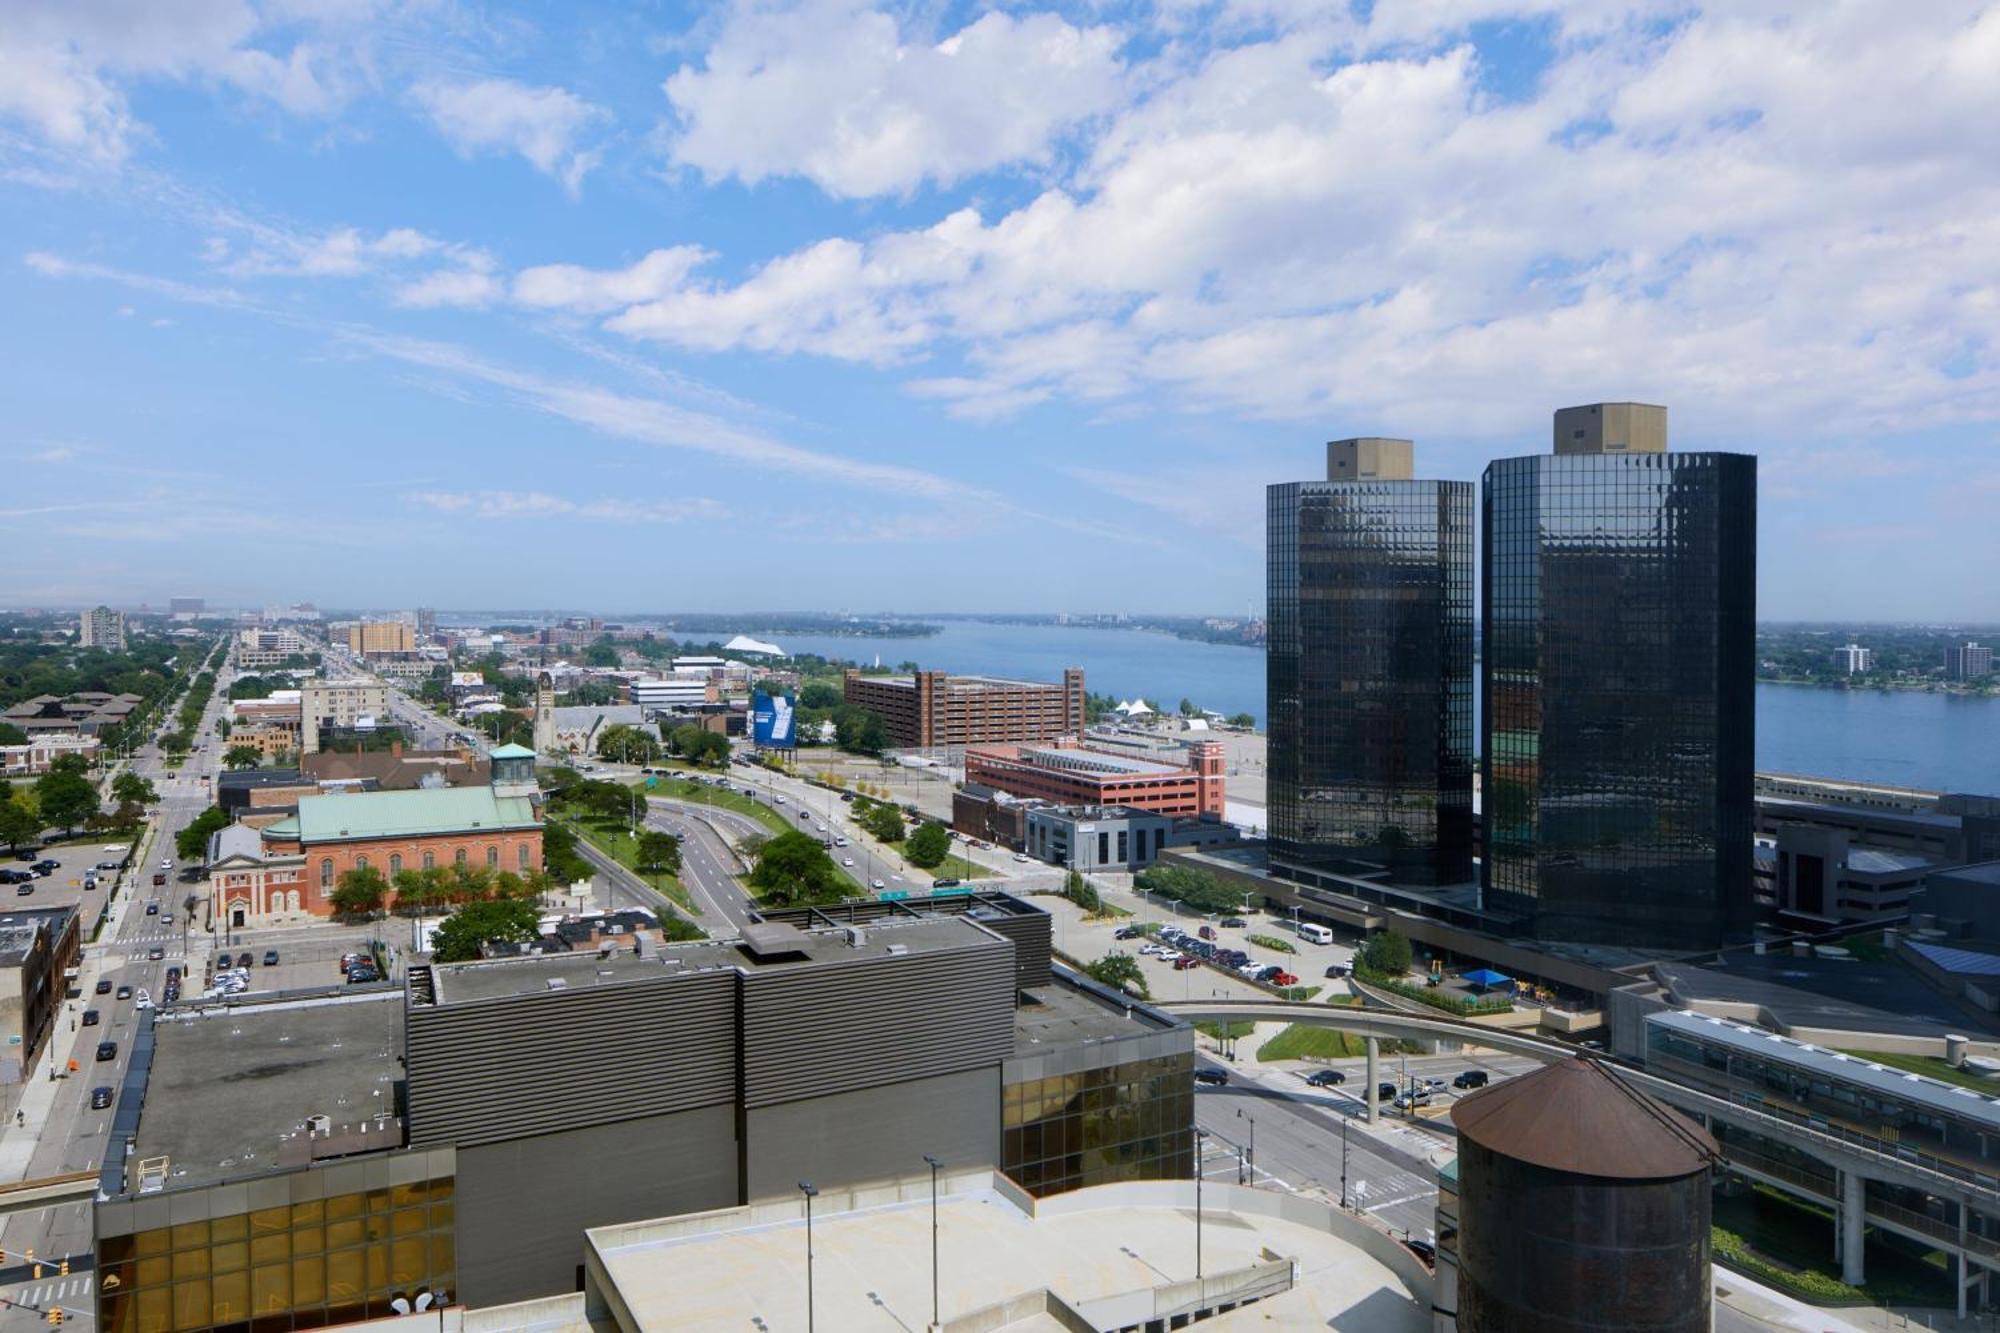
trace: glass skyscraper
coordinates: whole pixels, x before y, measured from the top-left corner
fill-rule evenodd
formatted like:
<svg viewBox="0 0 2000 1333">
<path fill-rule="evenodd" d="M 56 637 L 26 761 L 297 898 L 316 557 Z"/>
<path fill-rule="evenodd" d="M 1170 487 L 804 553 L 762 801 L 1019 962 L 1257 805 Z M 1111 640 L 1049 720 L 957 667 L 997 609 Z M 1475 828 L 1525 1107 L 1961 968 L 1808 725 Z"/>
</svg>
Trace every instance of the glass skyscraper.
<svg viewBox="0 0 2000 1333">
<path fill-rule="evenodd" d="M 1666 452 L 1665 408 L 1606 403 L 1557 413 L 1556 454 L 1495 460 L 1485 471 L 1482 508 L 1483 731 L 1485 848 L 1481 874 L 1487 909 L 1518 914 L 1535 938 L 1667 950 L 1706 950 L 1748 938 L 1751 914 L 1756 458 L 1743 454 Z"/>
<path fill-rule="evenodd" d="M 1461 884 L 1472 880 L 1472 485 L 1468 482 L 1414 480 L 1410 442 L 1368 439 L 1329 444 L 1329 480 L 1268 487 L 1268 849 L 1273 873 L 1295 877 L 1301 869 L 1363 874 L 1386 869 L 1397 883 Z"/>
</svg>

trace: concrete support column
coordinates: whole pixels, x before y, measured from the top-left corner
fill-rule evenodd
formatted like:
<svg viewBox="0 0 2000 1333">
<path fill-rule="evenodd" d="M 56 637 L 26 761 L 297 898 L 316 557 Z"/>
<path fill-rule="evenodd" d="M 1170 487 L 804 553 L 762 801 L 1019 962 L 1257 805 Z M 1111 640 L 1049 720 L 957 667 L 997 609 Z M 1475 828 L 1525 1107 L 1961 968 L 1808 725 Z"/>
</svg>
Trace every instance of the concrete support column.
<svg viewBox="0 0 2000 1333">
<path fill-rule="evenodd" d="M 1969 1277 L 1966 1249 L 1966 1207 L 1961 1203 L 1957 1205 L 1958 1223 L 1957 1280 L 1957 1316 L 1962 1321 L 1967 1317 L 1967 1292 Z"/>
<path fill-rule="evenodd" d="M 1365 1121 L 1375 1123 L 1378 1117 L 1378 1106 L 1376 1092 L 1379 1079 L 1378 1072 L 1379 1051 L 1377 1038 L 1370 1036 L 1366 1038 L 1366 1081 L 1363 1093 Z"/>
<path fill-rule="evenodd" d="M 1841 1172 L 1841 1206 L 1839 1210 L 1840 1254 L 1842 1265 L 1842 1281 L 1857 1287 L 1865 1281 L 1864 1254 L 1865 1206 L 1865 1178 L 1851 1171 Z"/>
</svg>

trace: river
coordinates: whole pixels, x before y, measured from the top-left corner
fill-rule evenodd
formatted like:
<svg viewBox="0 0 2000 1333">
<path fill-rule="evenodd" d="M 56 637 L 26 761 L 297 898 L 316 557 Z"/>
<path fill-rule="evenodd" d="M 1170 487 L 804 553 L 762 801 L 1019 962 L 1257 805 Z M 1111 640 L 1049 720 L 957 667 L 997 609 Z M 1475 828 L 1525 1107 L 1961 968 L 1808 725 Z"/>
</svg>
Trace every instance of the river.
<svg viewBox="0 0 2000 1333">
<path fill-rule="evenodd" d="M 1091 691 L 1126 698 L 1143 695 L 1173 709 L 1183 696 L 1222 713 L 1250 712 L 1262 725 L 1265 703 L 1264 655 L 1262 649 L 1198 642 L 1152 631 L 950 620 L 934 636 L 890 639 L 808 635 L 769 635 L 786 650 L 888 665 L 913 659 L 927 668 L 1045 680 L 1057 680 L 1064 666 L 1081 665 Z M 2000 698 L 1903 691 L 1854 690 L 1762 684 L 1757 687 L 1756 759 L 1758 769 L 1885 782 L 1922 788 L 2000 794 Z"/>
</svg>

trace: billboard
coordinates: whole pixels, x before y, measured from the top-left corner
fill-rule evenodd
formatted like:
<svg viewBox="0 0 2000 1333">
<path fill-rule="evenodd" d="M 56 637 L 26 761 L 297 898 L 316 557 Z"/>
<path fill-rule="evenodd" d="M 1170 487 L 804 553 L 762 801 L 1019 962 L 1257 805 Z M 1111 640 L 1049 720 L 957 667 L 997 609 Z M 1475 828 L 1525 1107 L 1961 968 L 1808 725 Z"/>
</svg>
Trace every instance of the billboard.
<svg viewBox="0 0 2000 1333">
<path fill-rule="evenodd" d="M 796 748 L 794 700 L 783 694 L 770 695 L 760 692 L 754 696 L 752 711 L 752 738 L 756 745 L 763 748 Z"/>
</svg>

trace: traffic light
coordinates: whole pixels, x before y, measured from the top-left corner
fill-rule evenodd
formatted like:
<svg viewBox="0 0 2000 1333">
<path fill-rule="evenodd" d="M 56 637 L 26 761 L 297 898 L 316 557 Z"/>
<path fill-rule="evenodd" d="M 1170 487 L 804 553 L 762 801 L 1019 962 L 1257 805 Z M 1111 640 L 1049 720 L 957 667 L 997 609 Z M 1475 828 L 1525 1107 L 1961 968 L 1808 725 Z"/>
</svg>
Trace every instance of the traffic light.
<svg viewBox="0 0 2000 1333">
<path fill-rule="evenodd" d="M 48 1313 L 48 1322 L 53 1326 L 60 1326 L 64 1321 L 64 1311 L 59 1307 L 52 1307 Z"/>
<path fill-rule="evenodd" d="M 59 1268 L 59 1276 L 67 1277 L 70 1272 L 70 1261 L 67 1257 L 61 1260 Z"/>
</svg>

